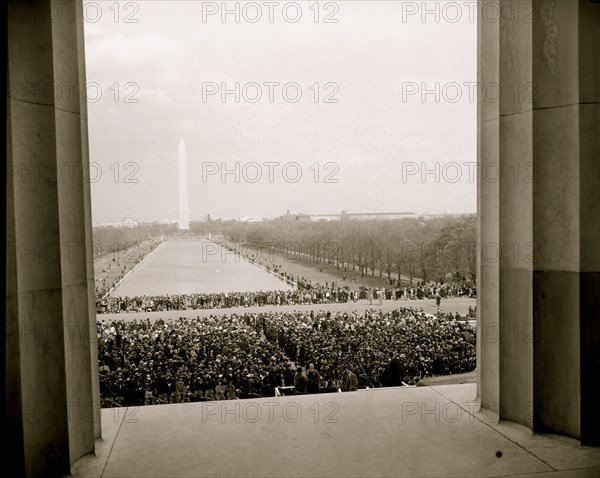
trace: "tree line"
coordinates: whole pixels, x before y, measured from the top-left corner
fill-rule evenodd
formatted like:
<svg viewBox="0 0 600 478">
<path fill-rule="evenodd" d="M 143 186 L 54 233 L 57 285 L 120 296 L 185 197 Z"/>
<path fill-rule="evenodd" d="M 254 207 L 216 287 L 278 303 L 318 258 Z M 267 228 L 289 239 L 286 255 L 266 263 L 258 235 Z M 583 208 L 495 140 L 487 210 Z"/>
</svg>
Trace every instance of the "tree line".
<svg viewBox="0 0 600 478">
<path fill-rule="evenodd" d="M 414 279 L 426 281 L 455 282 L 468 280 L 476 283 L 477 228 L 475 215 L 465 215 L 458 217 L 443 217 L 424 220 L 409 218 L 392 221 L 379 220 L 361 221 L 328 221 L 320 222 L 285 220 L 275 220 L 257 223 L 223 222 L 211 225 L 211 232 L 221 234 L 233 243 L 245 245 L 247 249 L 253 247 L 277 252 L 290 259 L 305 258 L 318 262 L 331 264 L 364 274 L 386 276 L 390 280 L 405 276 L 411 284 Z M 206 233 L 206 225 L 198 225 L 198 233 Z"/>
<path fill-rule="evenodd" d="M 100 227 L 93 230 L 95 249 L 103 254 L 121 251 L 155 237 L 176 235 L 222 235 L 229 241 L 250 250 L 270 251 L 279 253 L 291 261 L 302 258 L 317 262 L 330 264 L 366 275 L 385 277 L 391 280 L 401 277 L 411 284 L 414 280 L 448 282 L 470 281 L 475 285 L 477 270 L 477 224 L 475 215 L 464 215 L 459 217 L 445 216 L 431 219 L 411 218 L 390 221 L 382 220 L 356 221 L 314 221 L 281 219 L 255 223 L 244 223 L 236 221 L 216 221 L 192 224 L 190 232 L 177 231 L 176 225 L 146 224 L 133 228 Z"/>
<path fill-rule="evenodd" d="M 133 246 L 137 246 L 150 239 L 164 235 L 166 236 L 175 232 L 177 227 L 173 225 L 153 224 L 143 224 L 133 228 L 101 227 L 93 227 L 93 233 L 94 249 L 96 257 L 109 253 L 114 253 L 124 251 Z"/>
</svg>

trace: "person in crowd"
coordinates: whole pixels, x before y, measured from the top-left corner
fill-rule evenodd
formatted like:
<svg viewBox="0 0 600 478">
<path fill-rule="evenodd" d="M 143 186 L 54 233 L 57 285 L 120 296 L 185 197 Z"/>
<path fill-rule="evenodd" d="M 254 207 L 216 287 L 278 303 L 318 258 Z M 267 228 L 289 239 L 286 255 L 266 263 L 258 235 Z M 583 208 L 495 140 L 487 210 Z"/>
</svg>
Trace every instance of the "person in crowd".
<svg viewBox="0 0 600 478">
<path fill-rule="evenodd" d="M 207 389 L 205 393 L 205 397 L 207 401 L 212 401 L 216 400 L 215 395 L 214 389 L 210 388 L 211 389 Z"/>
<path fill-rule="evenodd" d="M 294 394 L 306 394 L 307 392 L 308 380 L 303 369 L 300 365 L 296 370 L 294 377 Z"/>
<path fill-rule="evenodd" d="M 148 386 L 145 391 L 144 405 L 152 405 L 154 404 L 156 399 L 150 386 Z"/>
<path fill-rule="evenodd" d="M 215 388 L 215 396 L 216 400 L 225 400 L 226 398 L 226 388 L 223 380 L 220 380 L 218 385 Z"/>
<path fill-rule="evenodd" d="M 388 386 L 401 386 L 404 379 L 405 372 L 398 354 L 396 353 L 390 353 L 390 361 L 388 367 Z"/>
<path fill-rule="evenodd" d="M 350 368 L 346 368 L 343 382 L 342 383 L 342 391 L 346 392 L 351 391 L 356 391 L 358 388 L 358 379 L 356 375 L 352 372 Z"/>
<path fill-rule="evenodd" d="M 184 377 L 180 376 L 177 381 L 176 384 L 176 390 L 175 390 L 177 397 L 178 401 L 177 403 L 190 401 L 189 400 L 188 393 L 189 389 L 189 385 L 185 383 L 183 378 Z"/>
<path fill-rule="evenodd" d="M 235 400 L 239 398 L 236 395 L 236 390 L 234 385 L 232 381 L 230 380 L 225 389 L 225 396 L 226 400 Z"/>
<path fill-rule="evenodd" d="M 307 386 L 307 394 L 315 394 L 320 392 L 320 383 L 322 378 L 318 371 L 315 368 L 314 364 L 310 362 L 307 374 L 308 383 Z"/>
<path fill-rule="evenodd" d="M 156 388 L 159 400 L 163 403 L 168 403 L 168 397 L 169 387 L 166 376 L 161 373 L 159 373 L 155 381 L 155 388 Z"/>
</svg>

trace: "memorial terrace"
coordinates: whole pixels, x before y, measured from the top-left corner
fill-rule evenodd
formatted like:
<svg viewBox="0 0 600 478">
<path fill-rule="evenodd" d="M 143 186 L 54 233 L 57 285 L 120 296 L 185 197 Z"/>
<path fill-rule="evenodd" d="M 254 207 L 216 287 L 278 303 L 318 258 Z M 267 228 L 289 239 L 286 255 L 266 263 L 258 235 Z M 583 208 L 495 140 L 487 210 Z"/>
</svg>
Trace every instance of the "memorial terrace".
<svg viewBox="0 0 600 478">
<path fill-rule="evenodd" d="M 600 448 L 580 446 L 577 440 L 561 436 L 532 433 L 528 428 L 513 422 L 499 421 L 490 409 L 480 411 L 475 399 L 476 383 L 363 390 L 352 392 L 228 401 L 223 401 L 106 409 L 102 410 L 103 439 L 96 441 L 96 454 L 86 455 L 73 464 L 72 473 L 79 477 L 252 477 L 257 476 L 294 477 L 466 477 L 470 476 L 595 477 L 600 476 Z M 532 407 L 524 404 L 516 413 L 531 414 Z"/>
</svg>

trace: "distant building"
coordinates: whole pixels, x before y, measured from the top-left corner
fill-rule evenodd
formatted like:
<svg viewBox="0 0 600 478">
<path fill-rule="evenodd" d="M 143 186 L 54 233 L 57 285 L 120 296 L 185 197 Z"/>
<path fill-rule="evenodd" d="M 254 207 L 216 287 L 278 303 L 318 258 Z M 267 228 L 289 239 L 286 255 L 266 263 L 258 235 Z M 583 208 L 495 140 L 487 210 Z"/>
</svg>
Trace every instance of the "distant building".
<svg viewBox="0 0 600 478">
<path fill-rule="evenodd" d="M 315 222 L 336 221 L 340 221 L 342 217 L 340 214 L 322 214 L 320 215 L 312 215 L 309 217 L 310 221 Z"/>
<path fill-rule="evenodd" d="M 138 226 L 138 221 L 130 217 L 125 217 L 121 223 L 121 227 L 130 228 L 134 228 Z"/>
<path fill-rule="evenodd" d="M 349 213 L 345 211 L 342 211 L 341 220 L 346 220 L 351 221 L 356 220 L 360 220 L 364 221 L 369 220 L 397 220 L 409 218 L 416 218 L 419 216 L 415 213 L 411 212 L 386 212 L 380 213 L 376 212 L 370 213 Z"/>
<path fill-rule="evenodd" d="M 309 221 L 316 222 L 339 221 L 371 221 L 373 220 L 386 221 L 400 220 L 410 218 L 414 219 L 427 220 L 445 217 L 458 218 L 473 215 L 473 213 L 467 213 L 419 214 L 412 212 L 377 212 L 351 213 L 347 211 L 343 211 L 339 214 L 314 214 L 312 215 L 303 213 L 293 214 L 288 210 L 285 214 L 277 217 L 272 220 L 293 221 Z M 241 218 L 239 222 L 259 222 L 251 220 L 254 218 Z"/>
<path fill-rule="evenodd" d="M 457 218 L 470 216 L 474 216 L 476 214 L 474 213 L 443 213 L 441 214 L 424 214 L 419 216 L 419 218 L 425 220 L 429 220 L 447 217 L 450 218 Z"/>
<path fill-rule="evenodd" d="M 127 228 L 133 228 L 138 227 L 138 221 L 128 216 L 123 219 L 123 220 L 119 222 L 115 222 L 103 223 L 97 224 L 97 227 L 104 227 Z"/>
<path fill-rule="evenodd" d="M 275 218 L 274 220 L 293 221 L 302 221 L 311 220 L 311 216 L 307 214 L 303 213 L 294 214 L 287 210 L 286 214 L 283 215 Z"/>
<path fill-rule="evenodd" d="M 394 212 L 378 213 L 374 212 L 370 213 L 350 213 L 346 211 L 342 211 L 341 214 L 329 214 L 311 215 L 310 220 L 314 222 L 331 221 L 351 221 L 382 220 L 396 220 L 408 218 L 416 218 L 419 216 L 412 212 Z"/>
<path fill-rule="evenodd" d="M 248 216 L 244 216 L 244 217 L 239 218 L 239 222 L 255 223 L 259 222 L 263 222 L 263 218 L 257 216 L 253 217 Z"/>
</svg>

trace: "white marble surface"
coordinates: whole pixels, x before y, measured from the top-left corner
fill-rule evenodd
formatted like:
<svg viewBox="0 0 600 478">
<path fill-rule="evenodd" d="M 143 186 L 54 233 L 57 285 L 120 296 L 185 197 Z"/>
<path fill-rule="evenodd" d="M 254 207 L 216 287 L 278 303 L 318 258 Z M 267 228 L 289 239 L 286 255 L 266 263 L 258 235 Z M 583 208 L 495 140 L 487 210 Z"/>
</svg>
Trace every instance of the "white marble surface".
<svg viewBox="0 0 600 478">
<path fill-rule="evenodd" d="M 533 229 L 532 225 L 533 205 L 532 200 L 533 178 L 529 175 L 533 172 L 532 151 L 532 115 L 530 111 L 522 113 L 511 114 L 500 118 L 500 166 L 501 170 L 500 193 L 500 267 L 527 270 L 533 270 Z"/>
<path fill-rule="evenodd" d="M 520 0 L 503 0 L 499 3 L 501 8 L 500 31 L 500 55 L 499 78 L 502 94 L 500 102 L 500 116 L 530 111 L 533 105 L 532 96 L 533 89 L 532 82 L 532 23 L 525 21 L 525 3 Z"/>
<path fill-rule="evenodd" d="M 600 466 L 600 455 L 587 450 L 579 451 L 572 441 L 557 440 L 550 436 L 534 436 L 524 427 L 507 427 L 492 414 L 478 412 L 474 384 L 429 387 L 378 389 L 348 393 L 227 402 L 231 414 L 223 415 L 225 402 L 139 407 L 123 413 L 123 409 L 103 410 L 103 419 L 110 436 L 98 457 L 86 457 L 74 467 L 75 476 L 100 476 L 99 471 L 106 462 L 103 477 L 242 476 L 357 476 L 393 476 L 428 477 L 503 476 L 552 472 L 558 469 L 590 469 Z M 253 410 L 266 410 L 257 421 L 245 419 L 242 411 L 251 401 Z M 301 410 L 300 418 L 293 422 L 285 419 L 282 410 Z M 537 455 L 546 456 L 553 450 L 555 468 Z M 330 423 L 322 413 L 327 402 L 335 405 L 328 408 Z M 270 421 L 267 402 L 274 412 Z M 322 410 L 317 420 L 312 410 Z M 109 457 L 106 452 L 111 441 L 113 445 Z"/>
<path fill-rule="evenodd" d="M 579 151 L 578 105 L 561 108 L 553 108 L 534 111 L 533 153 L 534 161 L 533 195 L 534 207 L 533 230 L 535 243 L 534 266 L 535 270 L 575 271 L 579 270 L 579 235 L 580 221 L 579 216 L 581 196 L 579 183 L 580 179 Z"/>
<path fill-rule="evenodd" d="M 533 2 L 534 10 L 534 15 L 532 19 L 533 35 L 534 109 L 572 105 L 578 102 L 579 98 L 578 69 L 579 36 L 578 19 L 579 1 L 546 0 Z"/>
</svg>

